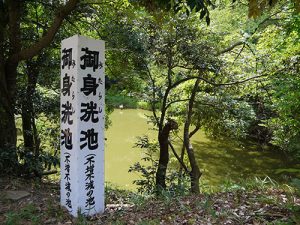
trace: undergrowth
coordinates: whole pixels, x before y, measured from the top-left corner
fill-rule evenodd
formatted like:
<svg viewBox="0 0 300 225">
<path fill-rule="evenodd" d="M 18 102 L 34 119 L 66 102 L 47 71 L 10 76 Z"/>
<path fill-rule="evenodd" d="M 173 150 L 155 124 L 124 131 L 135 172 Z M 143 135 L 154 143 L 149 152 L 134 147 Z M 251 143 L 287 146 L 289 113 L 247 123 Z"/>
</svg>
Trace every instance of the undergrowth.
<svg viewBox="0 0 300 225">
<path fill-rule="evenodd" d="M 166 224 L 171 224 L 175 221 L 179 223 L 194 224 L 206 224 L 206 219 L 210 218 L 212 224 L 220 224 L 229 219 L 240 224 L 246 223 L 271 224 L 292 224 L 300 222 L 299 189 L 294 183 L 282 185 L 276 182 L 269 177 L 244 180 L 238 184 L 231 181 L 224 182 L 220 187 L 218 191 L 206 190 L 202 188 L 200 195 L 182 195 L 182 193 L 168 190 L 164 191 L 158 196 L 154 194 L 138 193 L 118 188 L 108 183 L 106 184 L 105 195 L 106 212 L 102 215 L 98 215 L 90 217 L 86 217 L 80 214 L 77 218 L 72 218 L 60 205 L 58 201 L 59 197 L 59 187 L 47 190 L 43 185 L 33 185 L 37 190 L 46 192 L 48 196 L 43 204 L 40 202 L 45 200 L 30 201 L 22 207 L 18 208 L 11 207 L 11 210 L 5 212 L 5 225 L 38 224 L 55 224 L 60 223 L 64 224 L 69 221 L 72 224 L 80 225 L 101 224 L 126 224 L 130 223 L 139 224 L 155 224 L 164 220 Z M 54 200 L 50 190 L 56 190 L 56 196 Z M 12 202 L 7 202 L 7 204 L 15 204 Z"/>
</svg>

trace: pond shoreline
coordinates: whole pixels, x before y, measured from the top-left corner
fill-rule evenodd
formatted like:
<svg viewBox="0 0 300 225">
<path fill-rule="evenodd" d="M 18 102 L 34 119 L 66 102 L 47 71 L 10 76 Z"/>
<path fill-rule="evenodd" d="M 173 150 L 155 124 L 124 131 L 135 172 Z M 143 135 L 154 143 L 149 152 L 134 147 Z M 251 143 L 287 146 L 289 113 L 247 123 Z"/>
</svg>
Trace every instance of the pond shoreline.
<svg viewBox="0 0 300 225">
<path fill-rule="evenodd" d="M 257 151 L 252 147 L 248 149 L 237 145 L 230 140 L 217 140 L 207 136 L 201 131 L 194 136 L 192 140 L 196 155 L 200 168 L 203 173 L 201 180 L 205 185 L 217 186 L 222 183 L 231 181 L 238 182 L 242 179 L 259 177 L 263 179 L 264 177 L 268 176 L 275 180 L 284 182 L 288 180 L 291 174 L 277 174 L 275 170 L 282 169 L 294 168 L 294 165 L 290 165 L 283 160 L 284 156 L 283 152 L 273 151 Z M 140 160 L 144 153 L 139 148 L 134 148 L 134 144 L 137 136 L 148 135 L 155 140 L 156 134 L 152 129 L 151 125 L 147 123 L 147 118 L 144 114 L 150 114 L 150 111 L 138 109 L 115 109 L 111 115 L 112 125 L 106 132 L 105 138 L 107 138 L 106 145 L 106 177 L 107 181 L 122 187 L 129 189 L 136 189 L 132 182 L 136 179 L 140 177 L 136 174 L 128 173 L 129 167 Z M 169 167 L 178 168 L 176 160 L 171 158 Z M 180 146 L 175 146 L 180 151 Z"/>
</svg>

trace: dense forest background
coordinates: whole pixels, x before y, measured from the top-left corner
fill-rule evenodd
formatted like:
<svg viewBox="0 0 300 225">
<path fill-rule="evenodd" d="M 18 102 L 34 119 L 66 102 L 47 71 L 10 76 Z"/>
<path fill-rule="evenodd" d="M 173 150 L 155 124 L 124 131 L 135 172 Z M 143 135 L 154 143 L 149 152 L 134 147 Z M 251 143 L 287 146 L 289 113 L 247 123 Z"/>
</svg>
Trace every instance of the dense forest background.
<svg viewBox="0 0 300 225">
<path fill-rule="evenodd" d="M 107 1 L 8 1 L 0 1 L 0 44 L 1 48 L 0 59 L 0 171 L 21 176 L 35 176 L 40 177 L 59 164 L 60 130 L 59 126 L 60 60 L 60 41 L 75 34 L 79 34 L 106 41 L 106 126 L 109 130 L 110 120 L 108 114 L 121 105 L 126 108 L 141 108 L 153 111 L 149 121 L 157 131 L 157 140 L 151 140 L 147 137 L 141 137 L 136 145 L 150 152 L 148 160 L 152 157 L 151 152 L 156 151 L 158 156 L 152 168 L 145 168 L 140 164 L 135 164 L 130 170 L 144 173 L 144 180 L 137 181 L 144 191 L 153 188 L 147 182 L 151 173 L 155 178 L 155 191 L 168 188 L 168 174 L 169 152 L 173 152 L 179 166 L 178 179 L 187 176 L 190 180 L 191 191 L 199 194 L 199 181 L 202 172 L 194 157 L 195 150 L 189 140 L 198 130 L 203 130 L 212 137 L 237 141 L 241 144 L 250 143 L 259 146 L 260 150 L 281 151 L 289 158 L 291 165 L 299 163 L 300 153 L 300 98 L 299 53 L 300 49 L 299 34 L 300 29 L 299 0 L 281 1 L 221 1 L 125 1 L 121 0 Z M 172 142 L 174 136 L 180 136 L 182 141 L 178 150 Z M 287 173 L 299 174 L 299 170 L 293 168 Z"/>
<path fill-rule="evenodd" d="M 0 0 L 0 223 L 7 224 L 215 224 L 299 224 L 300 218 L 300 12 L 300 0 L 88 0 Z M 87 217 L 79 212 L 77 218 L 73 218 L 60 204 L 59 180 L 60 148 L 62 141 L 60 110 L 61 41 L 76 34 L 105 41 L 106 130 L 113 128 L 112 111 L 132 109 L 143 110 L 151 127 L 151 134 L 140 134 L 133 148 L 143 157 L 127 170 L 139 174 L 139 179 L 135 180 L 136 191 L 122 190 L 106 182 L 105 189 L 105 213 Z M 242 170 L 230 164 L 238 161 L 251 174 L 247 157 L 250 152 L 258 156 L 264 152 L 270 153 L 265 160 L 276 164 L 271 155 L 279 155 L 285 163 L 276 167 L 276 179 L 247 174 L 247 179 L 242 176 Z M 211 164 L 233 146 L 238 146 L 239 154 L 218 167 L 219 177 L 224 177 L 223 184 L 208 187 L 202 180 L 209 167 L 203 168 L 204 162 Z M 225 149 L 221 146 L 200 160 L 201 153 L 211 150 L 193 143 L 199 133 L 214 142 L 223 141 L 230 143 Z M 235 169 L 240 178 L 239 183 L 230 179 L 229 166 Z M 15 201 L 8 199 L 7 192 L 16 197 L 19 189 L 25 196 Z M 125 129 L 134 129 L 134 122 Z M 219 150 L 224 151 L 211 158 Z"/>
</svg>

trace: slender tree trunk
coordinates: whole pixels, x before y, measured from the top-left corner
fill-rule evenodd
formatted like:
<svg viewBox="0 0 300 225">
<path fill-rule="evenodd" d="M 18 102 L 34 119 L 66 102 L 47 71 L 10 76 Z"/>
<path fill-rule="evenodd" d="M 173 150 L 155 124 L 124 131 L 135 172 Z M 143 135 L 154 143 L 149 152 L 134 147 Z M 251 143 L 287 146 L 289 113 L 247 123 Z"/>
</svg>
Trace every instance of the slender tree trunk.
<svg viewBox="0 0 300 225">
<path fill-rule="evenodd" d="M 200 193 L 199 180 L 201 176 L 201 173 L 199 168 L 195 157 L 193 148 L 190 142 L 189 128 L 191 123 L 193 105 L 195 100 L 196 92 L 200 82 L 200 79 L 197 79 L 195 83 L 194 87 L 192 91 L 188 106 L 188 109 L 186 119 L 184 126 L 184 144 L 187 151 L 188 156 L 191 168 L 190 176 L 191 180 L 191 192 L 196 194 Z"/>
<path fill-rule="evenodd" d="M 202 174 L 203 173 L 201 173 L 195 158 L 194 153 L 193 146 L 192 148 L 191 144 L 187 150 L 189 157 L 190 164 L 192 169 L 190 173 L 191 183 L 191 193 L 195 193 L 196 194 L 200 193 L 200 186 L 199 181 Z"/>
<path fill-rule="evenodd" d="M 24 108 L 22 105 L 22 124 L 23 132 L 24 146 L 28 151 L 33 152 L 34 156 L 38 158 L 40 150 L 39 152 L 40 143 L 39 138 L 36 127 L 35 120 L 33 112 L 23 112 L 27 109 L 24 110 Z"/>
<path fill-rule="evenodd" d="M 22 123 L 23 129 L 24 147 L 28 149 L 29 151 L 34 152 L 34 156 L 38 156 L 38 147 L 35 136 L 36 136 L 35 131 L 34 107 L 33 102 L 33 96 L 35 91 L 38 73 L 37 68 L 35 64 L 30 62 L 31 61 L 27 61 L 27 84 L 25 96 L 22 100 Z"/>
<path fill-rule="evenodd" d="M 180 163 L 180 167 L 178 173 L 179 174 L 178 181 L 178 185 L 181 186 L 183 177 L 183 167 Z M 184 142 L 181 149 L 180 159 L 183 163 L 184 162 L 185 148 Z"/>
<path fill-rule="evenodd" d="M 31 112 L 27 109 L 29 108 L 27 104 L 27 102 L 23 102 L 22 105 L 22 122 L 23 134 L 24 146 L 27 150 L 28 151 L 32 152 L 34 148 L 34 142 L 32 129 L 31 116 Z"/>
<path fill-rule="evenodd" d="M 161 190 L 162 189 L 166 189 L 166 173 L 169 160 L 168 144 L 168 140 L 169 136 L 170 128 L 169 124 L 167 123 L 164 127 L 161 133 L 158 138 L 159 142 L 160 149 L 160 153 L 158 167 L 156 175 L 156 187 L 157 191 Z"/>
<path fill-rule="evenodd" d="M 160 137 L 159 146 L 160 144 L 160 151 L 158 167 L 156 174 L 156 186 L 157 190 L 164 189 L 166 189 L 166 173 L 169 160 L 168 143 L 165 139 L 165 137 Z"/>
<path fill-rule="evenodd" d="M 168 121 L 165 125 L 160 133 L 158 138 L 160 147 L 160 154 L 157 172 L 156 173 L 156 190 L 159 192 L 164 189 L 166 189 L 166 176 L 167 168 L 169 160 L 169 153 L 168 149 L 169 135 L 171 130 L 178 129 L 178 124 L 173 120 L 168 120 Z"/>
</svg>

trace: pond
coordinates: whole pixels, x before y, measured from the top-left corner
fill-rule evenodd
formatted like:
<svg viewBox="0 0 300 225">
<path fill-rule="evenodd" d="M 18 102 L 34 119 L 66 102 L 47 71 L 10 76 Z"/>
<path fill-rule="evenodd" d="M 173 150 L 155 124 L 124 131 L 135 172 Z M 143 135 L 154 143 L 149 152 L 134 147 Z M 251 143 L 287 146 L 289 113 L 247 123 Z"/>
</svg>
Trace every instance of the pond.
<svg viewBox="0 0 300 225">
<path fill-rule="evenodd" d="M 202 130 L 193 137 L 192 141 L 198 163 L 203 174 L 201 178 L 202 182 L 208 185 L 218 185 L 229 179 L 236 181 L 242 178 L 251 178 L 257 176 L 263 177 L 268 176 L 272 178 L 279 178 L 275 171 L 280 168 L 284 168 L 288 166 L 284 156 L 281 152 L 267 151 L 259 151 L 252 147 L 242 147 L 235 144 L 231 141 L 225 141 L 215 140 L 205 135 Z M 152 128 L 151 124 L 147 124 L 147 116 L 151 113 L 149 111 L 134 109 L 129 109 L 121 110 L 117 109 L 111 114 L 112 126 L 106 132 L 105 136 L 107 139 L 105 145 L 105 176 L 106 181 L 116 185 L 124 189 L 135 189 L 135 185 L 132 184 L 133 180 L 137 179 L 139 175 L 132 173 L 128 173 L 128 168 L 136 162 L 140 161 L 142 154 L 141 150 L 137 148 L 133 148 L 137 136 L 147 135 L 151 138 L 156 138 L 157 134 Z"/>
</svg>

